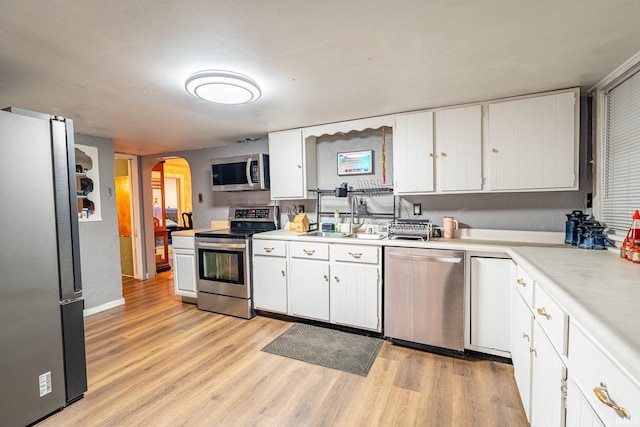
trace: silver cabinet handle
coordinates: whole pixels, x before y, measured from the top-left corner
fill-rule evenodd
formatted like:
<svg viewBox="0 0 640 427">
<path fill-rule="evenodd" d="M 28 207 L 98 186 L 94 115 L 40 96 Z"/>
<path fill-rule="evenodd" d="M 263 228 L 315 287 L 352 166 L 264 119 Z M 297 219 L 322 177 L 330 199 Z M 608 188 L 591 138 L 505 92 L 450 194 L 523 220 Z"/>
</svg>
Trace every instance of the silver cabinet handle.
<svg viewBox="0 0 640 427">
<path fill-rule="evenodd" d="M 340 281 L 338 276 L 334 276 L 334 280 L 339 283 Z"/>
<path fill-rule="evenodd" d="M 283 270 L 281 270 L 281 273 L 284 278 L 285 275 L 285 271 Z"/>
<path fill-rule="evenodd" d="M 357 259 L 361 258 L 362 254 L 363 253 L 348 252 L 348 254 Z"/>
</svg>

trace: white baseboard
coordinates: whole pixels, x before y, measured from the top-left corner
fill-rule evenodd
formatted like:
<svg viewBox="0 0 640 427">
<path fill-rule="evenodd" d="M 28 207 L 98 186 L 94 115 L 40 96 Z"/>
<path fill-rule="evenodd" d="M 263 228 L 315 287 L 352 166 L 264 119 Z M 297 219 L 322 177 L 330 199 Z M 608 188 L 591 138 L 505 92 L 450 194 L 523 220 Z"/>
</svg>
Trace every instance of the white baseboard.
<svg viewBox="0 0 640 427">
<path fill-rule="evenodd" d="M 109 302 L 96 307 L 91 308 L 83 310 L 84 317 L 88 316 L 125 304 L 124 298 L 120 298 L 120 299 Z"/>
</svg>

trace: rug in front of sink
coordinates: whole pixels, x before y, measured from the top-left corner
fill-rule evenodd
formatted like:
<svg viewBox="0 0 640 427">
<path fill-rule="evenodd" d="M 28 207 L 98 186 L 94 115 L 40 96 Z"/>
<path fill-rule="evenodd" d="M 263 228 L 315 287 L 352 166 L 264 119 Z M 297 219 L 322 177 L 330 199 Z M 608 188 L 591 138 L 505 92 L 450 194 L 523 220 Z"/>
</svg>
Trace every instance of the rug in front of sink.
<svg viewBox="0 0 640 427">
<path fill-rule="evenodd" d="M 383 342 L 382 339 L 371 337 L 304 324 L 297 323 L 262 349 L 262 351 L 295 359 L 363 376 L 367 375 L 374 361 Z"/>
</svg>

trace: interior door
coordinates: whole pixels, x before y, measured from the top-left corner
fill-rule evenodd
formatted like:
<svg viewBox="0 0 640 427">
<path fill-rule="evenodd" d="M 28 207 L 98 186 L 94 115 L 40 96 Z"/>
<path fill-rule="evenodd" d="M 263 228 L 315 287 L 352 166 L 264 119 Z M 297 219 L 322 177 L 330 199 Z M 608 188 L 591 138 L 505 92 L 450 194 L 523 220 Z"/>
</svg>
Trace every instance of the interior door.
<svg viewBox="0 0 640 427">
<path fill-rule="evenodd" d="M 115 159 L 115 192 L 118 222 L 118 229 L 120 244 L 120 258 L 122 274 L 128 276 L 135 277 L 134 262 L 133 236 L 132 229 L 132 208 L 131 179 L 129 175 L 129 160 L 125 159 Z"/>
</svg>

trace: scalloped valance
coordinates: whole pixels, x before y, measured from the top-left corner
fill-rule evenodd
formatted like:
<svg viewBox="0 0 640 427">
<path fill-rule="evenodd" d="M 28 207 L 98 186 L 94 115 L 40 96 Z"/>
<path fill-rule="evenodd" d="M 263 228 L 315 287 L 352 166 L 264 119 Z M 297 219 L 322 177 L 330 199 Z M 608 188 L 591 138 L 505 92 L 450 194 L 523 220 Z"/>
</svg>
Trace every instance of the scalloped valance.
<svg viewBox="0 0 640 427">
<path fill-rule="evenodd" d="M 342 134 L 354 131 L 361 131 L 369 129 L 378 129 L 384 127 L 393 127 L 396 114 L 380 116 L 333 123 L 308 127 L 303 128 L 303 137 L 305 138 L 313 136 L 318 137 L 325 135 L 329 135 Z"/>
</svg>

